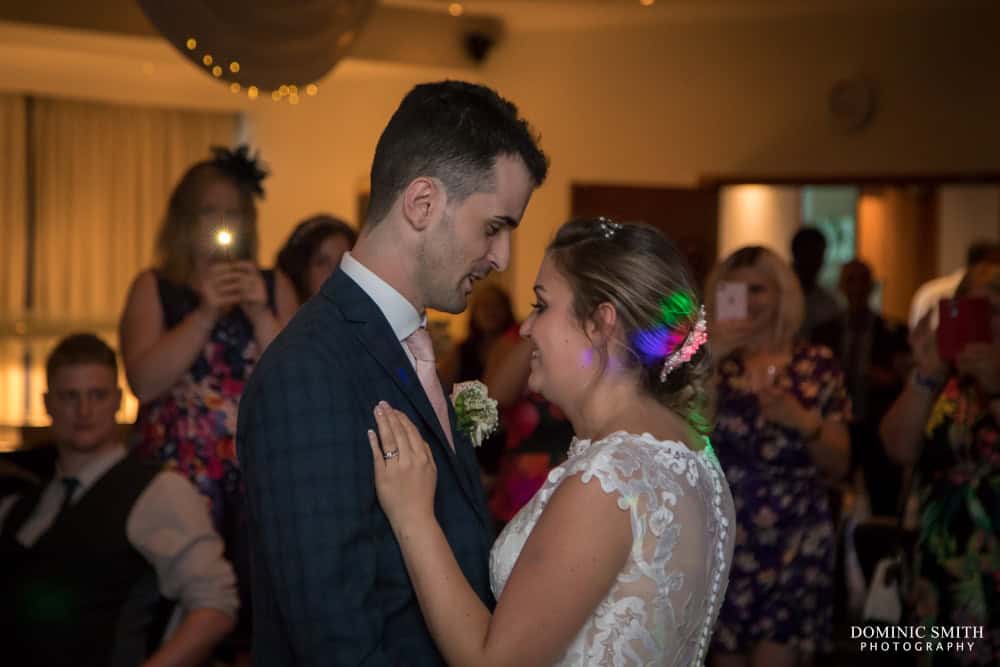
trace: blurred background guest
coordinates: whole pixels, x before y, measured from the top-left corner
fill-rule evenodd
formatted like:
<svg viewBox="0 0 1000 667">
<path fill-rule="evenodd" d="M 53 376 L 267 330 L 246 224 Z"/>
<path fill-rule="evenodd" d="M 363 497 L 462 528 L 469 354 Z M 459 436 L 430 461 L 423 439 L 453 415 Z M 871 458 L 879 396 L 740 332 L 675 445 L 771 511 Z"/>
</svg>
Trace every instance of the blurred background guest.
<svg viewBox="0 0 1000 667">
<path fill-rule="evenodd" d="M 456 348 L 442 369 L 444 383 L 446 387 L 458 382 L 483 379 L 491 354 L 499 348 L 502 340 L 515 341 L 519 340 L 518 325 L 514 315 L 510 297 L 506 291 L 498 285 L 486 283 L 478 286 L 470 299 L 469 308 L 469 328 L 467 337 Z"/>
<path fill-rule="evenodd" d="M 6 664 L 30 667 L 121 665 L 201 665 L 235 624 L 237 597 L 232 567 L 223 559 L 223 543 L 213 528 L 206 504 L 188 480 L 131 456 L 118 436 L 115 416 L 122 399 L 114 350 L 93 334 L 74 334 L 60 341 L 46 361 L 46 404 L 58 457 L 52 476 L 34 491 L 0 500 L 0 622 L 0 641 Z M 178 603 L 179 625 L 161 642 L 171 604 L 162 604 L 164 599 Z"/>
<path fill-rule="evenodd" d="M 529 391 L 527 385 L 530 368 L 531 343 L 521 339 L 508 292 L 496 284 L 482 284 L 470 300 L 469 336 L 454 351 L 441 370 L 447 384 L 479 379 L 487 385 L 491 397 L 497 400 L 500 411 L 500 427 L 477 451 L 491 511 L 498 529 L 505 525 L 542 485 L 549 471 L 564 459 L 573 435 L 572 429 L 562 412 L 538 394 Z"/>
<path fill-rule="evenodd" d="M 357 236 L 355 230 L 342 220 L 327 214 L 318 214 L 304 220 L 297 225 L 277 255 L 276 269 L 292 283 L 299 306 L 319 291 L 320 287 L 339 265 L 343 254 L 354 246 Z"/>
<path fill-rule="evenodd" d="M 972 652 L 931 654 L 935 665 L 1000 665 L 1000 454 L 1000 264 L 986 260 L 970 268 L 956 291 L 956 296 L 984 299 L 989 305 L 991 342 L 970 342 L 962 346 L 952 364 L 942 360 L 931 322 L 932 313 L 926 313 L 910 336 L 916 365 L 910 382 L 882 420 L 881 431 L 889 456 L 901 465 L 915 465 L 918 473 L 919 531 L 915 568 L 915 622 L 933 626 L 984 626 L 985 640 L 976 641 Z"/>
<path fill-rule="evenodd" d="M 730 484 L 736 507 L 736 546 L 727 595 L 715 632 L 713 664 L 719 667 L 734 665 L 793 665 L 828 647 L 832 631 L 834 532 L 826 481 L 842 478 L 848 467 L 850 403 L 842 374 L 829 349 L 796 340 L 803 321 L 804 299 L 795 274 L 772 250 L 755 246 L 739 249 L 714 268 L 706 289 L 706 305 L 710 313 L 717 388 L 716 426 L 711 439 Z M 721 283 L 741 283 L 746 293 L 745 318 L 719 318 L 717 291 Z"/>
<path fill-rule="evenodd" d="M 852 405 L 851 440 L 851 467 L 860 471 L 871 513 L 880 516 L 897 516 L 901 510 L 903 470 L 887 458 L 878 436 L 879 422 L 901 391 L 910 362 L 906 325 L 888 320 L 871 309 L 870 301 L 875 285 L 870 267 L 862 260 L 853 260 L 842 266 L 839 283 L 840 289 L 847 302 L 847 310 L 834 320 L 813 329 L 812 343 L 829 347 L 843 370 Z"/>
<path fill-rule="evenodd" d="M 573 436 L 572 427 L 561 410 L 539 394 L 529 390 L 527 385 L 533 346 L 528 340 L 504 340 L 496 351 L 486 373 L 486 383 L 501 409 L 501 421 L 505 431 L 504 448 L 499 460 L 497 477 L 490 490 L 489 505 L 498 528 L 502 528 L 532 497 L 545 481 L 549 471 L 564 460 Z"/>
<path fill-rule="evenodd" d="M 257 215 L 254 197 L 262 195 L 261 181 L 266 174 L 247 155 L 245 146 L 237 150 L 214 149 L 214 158 L 192 165 L 172 192 L 157 241 L 158 266 L 141 272 L 133 282 L 120 322 L 120 338 L 127 379 L 140 405 L 130 444 L 144 457 L 164 464 L 189 478 L 210 503 L 214 525 L 225 541 L 227 556 L 236 570 L 242 604 L 239 649 L 248 649 L 249 599 L 249 556 L 243 487 L 234 441 L 238 402 L 256 361 L 294 309 L 295 295 L 288 281 L 275 281 L 274 273 L 257 267 Z"/>
<path fill-rule="evenodd" d="M 804 338 L 809 339 L 815 327 L 827 323 L 840 315 L 841 307 L 835 296 L 828 290 L 819 284 L 818 279 L 825 261 L 827 246 L 826 239 L 821 231 L 814 227 L 803 227 L 793 237 L 791 243 L 792 265 L 799 282 L 804 299 L 804 317 L 800 333 Z"/>
<path fill-rule="evenodd" d="M 938 324 L 938 309 L 940 300 L 953 297 L 958 286 L 963 278 L 971 267 L 981 262 L 987 261 L 1000 262 L 1000 244 L 992 241 L 977 241 L 969 246 L 966 256 L 966 265 L 951 273 L 931 280 L 920 286 L 912 297 L 909 316 L 909 326 L 911 330 L 915 329 L 925 314 L 931 313 L 930 325 L 932 330 L 936 329 Z"/>
<path fill-rule="evenodd" d="M 519 340 L 518 327 L 508 293 L 501 286 L 486 283 L 477 287 L 470 299 L 469 308 L 469 330 L 467 338 L 444 358 L 441 369 L 442 383 L 448 392 L 454 383 L 474 380 L 485 381 L 487 366 L 491 363 L 505 363 L 500 360 L 506 356 L 499 348 L 508 348 Z M 505 426 L 502 421 L 500 427 L 475 451 L 486 483 L 491 484 L 497 473 L 506 440 Z"/>
</svg>

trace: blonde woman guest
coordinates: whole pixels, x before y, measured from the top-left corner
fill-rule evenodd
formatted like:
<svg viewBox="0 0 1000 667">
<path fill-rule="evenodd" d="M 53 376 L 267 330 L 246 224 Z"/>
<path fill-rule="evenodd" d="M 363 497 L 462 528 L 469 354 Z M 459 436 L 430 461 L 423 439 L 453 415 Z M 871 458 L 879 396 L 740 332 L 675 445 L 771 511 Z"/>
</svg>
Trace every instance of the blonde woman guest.
<svg viewBox="0 0 1000 667">
<path fill-rule="evenodd" d="M 227 557 L 233 562 L 240 588 L 242 625 L 250 615 L 246 586 L 250 579 L 243 483 L 234 440 L 238 404 L 245 384 L 259 356 L 294 310 L 295 296 L 290 284 L 257 267 L 257 213 L 254 198 L 261 195 L 264 173 L 242 147 L 234 151 L 216 148 L 214 157 L 191 166 L 173 190 L 157 240 L 158 265 L 139 274 L 133 281 L 120 322 L 120 339 L 127 380 L 141 404 L 130 443 L 143 456 L 185 475 L 209 501 L 215 527 L 226 543 Z"/>
<path fill-rule="evenodd" d="M 713 652 L 714 666 L 788 666 L 805 663 L 816 652 L 825 649 L 832 631 L 834 532 L 824 480 L 840 478 L 847 470 L 849 455 L 848 421 L 850 406 L 842 374 L 828 348 L 811 346 L 795 339 L 804 317 L 803 294 L 791 268 L 771 250 L 761 247 L 744 247 L 726 258 L 709 276 L 706 298 L 716 364 L 716 424 L 712 438 L 733 494 L 736 510 L 736 544 L 729 591 L 716 630 Z M 747 293 L 746 318 L 722 321 L 715 317 L 717 292 L 721 283 L 742 283 Z"/>
</svg>

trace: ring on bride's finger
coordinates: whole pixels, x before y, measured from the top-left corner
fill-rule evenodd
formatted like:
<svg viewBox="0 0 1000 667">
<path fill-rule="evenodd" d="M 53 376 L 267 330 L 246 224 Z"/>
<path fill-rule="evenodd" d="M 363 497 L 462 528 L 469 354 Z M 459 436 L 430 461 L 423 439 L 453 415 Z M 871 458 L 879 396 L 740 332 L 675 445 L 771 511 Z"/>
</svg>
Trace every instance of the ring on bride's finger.
<svg viewBox="0 0 1000 667">
<path fill-rule="evenodd" d="M 399 456 L 399 448 L 391 451 L 383 453 L 383 460 L 390 460 L 395 458 Z"/>
</svg>

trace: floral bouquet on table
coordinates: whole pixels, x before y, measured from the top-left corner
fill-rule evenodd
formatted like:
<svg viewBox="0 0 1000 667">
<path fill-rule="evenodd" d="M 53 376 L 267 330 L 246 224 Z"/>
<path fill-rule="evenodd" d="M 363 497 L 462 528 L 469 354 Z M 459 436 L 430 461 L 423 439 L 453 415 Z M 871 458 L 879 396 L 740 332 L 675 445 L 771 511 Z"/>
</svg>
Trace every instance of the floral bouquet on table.
<svg viewBox="0 0 1000 667">
<path fill-rule="evenodd" d="M 470 438 L 474 447 L 480 447 L 484 440 L 496 430 L 499 420 L 497 401 L 489 397 L 486 385 L 478 381 L 470 381 L 456 384 L 452 390 L 451 398 L 456 414 L 458 428 Z"/>
</svg>

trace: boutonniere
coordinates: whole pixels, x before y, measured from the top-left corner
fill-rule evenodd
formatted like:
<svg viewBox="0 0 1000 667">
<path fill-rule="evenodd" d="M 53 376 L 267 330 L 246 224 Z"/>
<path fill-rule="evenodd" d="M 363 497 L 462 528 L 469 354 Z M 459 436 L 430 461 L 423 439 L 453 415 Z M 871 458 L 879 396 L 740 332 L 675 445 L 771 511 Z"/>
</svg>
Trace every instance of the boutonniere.
<svg viewBox="0 0 1000 667">
<path fill-rule="evenodd" d="M 497 401 L 489 397 L 486 385 L 478 381 L 470 381 L 456 384 L 453 389 L 451 398 L 456 414 L 458 428 L 468 436 L 475 447 L 481 446 L 484 439 L 490 435 L 496 430 L 499 420 L 498 416 Z"/>
</svg>

